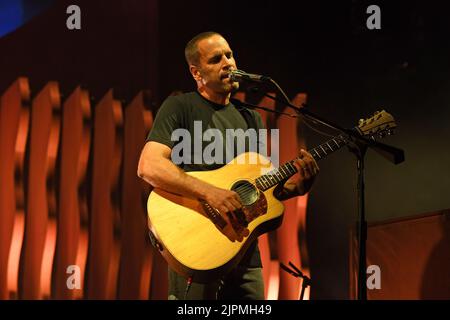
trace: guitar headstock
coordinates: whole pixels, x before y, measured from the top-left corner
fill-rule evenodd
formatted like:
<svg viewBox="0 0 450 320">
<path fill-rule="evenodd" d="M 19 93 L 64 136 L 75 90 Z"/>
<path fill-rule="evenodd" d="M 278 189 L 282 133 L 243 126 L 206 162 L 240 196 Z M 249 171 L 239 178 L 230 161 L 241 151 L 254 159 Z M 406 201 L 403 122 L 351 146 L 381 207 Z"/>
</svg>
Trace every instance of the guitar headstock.
<svg viewBox="0 0 450 320">
<path fill-rule="evenodd" d="M 388 113 L 384 110 L 380 111 L 376 111 L 373 116 L 366 119 L 359 119 L 358 129 L 363 135 L 368 136 L 372 138 L 379 137 L 381 138 L 387 135 L 392 135 L 394 132 L 394 130 L 397 126 L 394 119 L 392 115 Z"/>
</svg>

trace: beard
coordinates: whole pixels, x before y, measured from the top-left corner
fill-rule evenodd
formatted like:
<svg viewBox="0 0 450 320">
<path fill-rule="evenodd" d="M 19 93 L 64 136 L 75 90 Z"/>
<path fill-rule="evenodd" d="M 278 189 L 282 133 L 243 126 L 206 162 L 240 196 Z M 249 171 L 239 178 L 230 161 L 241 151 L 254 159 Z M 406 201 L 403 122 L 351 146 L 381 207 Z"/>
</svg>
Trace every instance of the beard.
<svg viewBox="0 0 450 320">
<path fill-rule="evenodd" d="M 202 86 L 206 87 L 215 92 L 220 93 L 226 94 L 236 92 L 239 88 L 239 82 L 236 82 L 232 81 L 228 78 L 210 78 L 204 77 L 201 82 Z"/>
<path fill-rule="evenodd" d="M 239 88 L 239 82 L 233 82 L 228 79 L 226 82 L 222 82 L 220 88 L 221 86 L 221 91 L 225 93 L 232 93 L 238 90 Z"/>
</svg>

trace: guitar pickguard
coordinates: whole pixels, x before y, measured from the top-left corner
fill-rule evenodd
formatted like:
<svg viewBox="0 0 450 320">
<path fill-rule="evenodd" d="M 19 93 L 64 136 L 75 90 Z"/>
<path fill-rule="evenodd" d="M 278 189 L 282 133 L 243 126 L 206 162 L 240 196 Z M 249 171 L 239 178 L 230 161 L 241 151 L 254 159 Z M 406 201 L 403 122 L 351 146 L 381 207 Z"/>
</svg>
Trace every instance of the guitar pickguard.
<svg viewBox="0 0 450 320">
<path fill-rule="evenodd" d="M 245 214 L 247 223 L 249 223 L 260 216 L 266 214 L 267 212 L 268 207 L 267 200 L 264 193 L 260 191 L 258 191 L 258 200 L 252 204 L 248 206 L 244 206 L 243 208 L 244 214 Z"/>
</svg>

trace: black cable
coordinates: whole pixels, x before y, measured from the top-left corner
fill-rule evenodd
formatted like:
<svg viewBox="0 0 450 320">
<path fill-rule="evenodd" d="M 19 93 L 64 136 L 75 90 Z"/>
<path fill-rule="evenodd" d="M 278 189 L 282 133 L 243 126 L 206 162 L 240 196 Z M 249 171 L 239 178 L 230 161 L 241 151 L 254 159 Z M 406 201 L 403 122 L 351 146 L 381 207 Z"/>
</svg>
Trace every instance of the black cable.
<svg viewBox="0 0 450 320">
<path fill-rule="evenodd" d="M 191 286 L 192 282 L 192 277 L 190 277 L 187 279 L 187 283 L 184 296 L 184 300 L 186 300 L 188 292 Z"/>
</svg>

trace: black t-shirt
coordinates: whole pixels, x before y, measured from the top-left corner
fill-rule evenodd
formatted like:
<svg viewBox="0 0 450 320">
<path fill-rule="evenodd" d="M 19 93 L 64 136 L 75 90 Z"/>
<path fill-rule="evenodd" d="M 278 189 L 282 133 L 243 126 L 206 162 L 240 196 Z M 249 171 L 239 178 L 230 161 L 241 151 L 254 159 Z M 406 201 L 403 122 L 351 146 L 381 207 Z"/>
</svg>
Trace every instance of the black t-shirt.
<svg viewBox="0 0 450 320">
<path fill-rule="evenodd" d="M 240 111 L 231 103 L 225 106 L 214 103 L 206 99 L 197 92 L 192 92 L 169 97 L 162 103 L 146 141 L 154 141 L 166 145 L 172 149 L 172 161 L 186 172 L 193 171 L 204 171 L 218 169 L 238 155 L 242 150 L 237 149 L 237 143 L 234 143 L 234 148 L 230 148 L 225 141 L 227 136 L 227 129 L 242 130 L 248 130 L 249 126 Z M 257 242 L 255 240 L 250 246 L 239 264 L 250 267 L 262 267 Z M 204 153 L 206 147 L 217 139 L 223 139 L 223 144 L 222 154 L 216 156 L 216 152 Z M 253 116 L 257 131 L 264 128 L 261 116 L 255 110 L 246 110 Z M 187 131 L 191 146 L 189 154 L 183 154 L 183 150 L 188 150 L 181 145 L 185 139 Z M 251 151 L 258 151 L 253 148 L 247 139 L 244 152 Z M 207 129 L 219 129 L 221 136 L 216 135 L 208 135 L 207 132 L 212 133 L 213 131 Z M 258 141 L 258 149 L 263 150 L 265 141 Z M 210 136 L 209 141 L 205 141 L 203 134 Z M 211 154 L 212 158 L 205 158 L 205 154 Z M 219 159 L 222 161 L 213 161 Z"/>
</svg>

